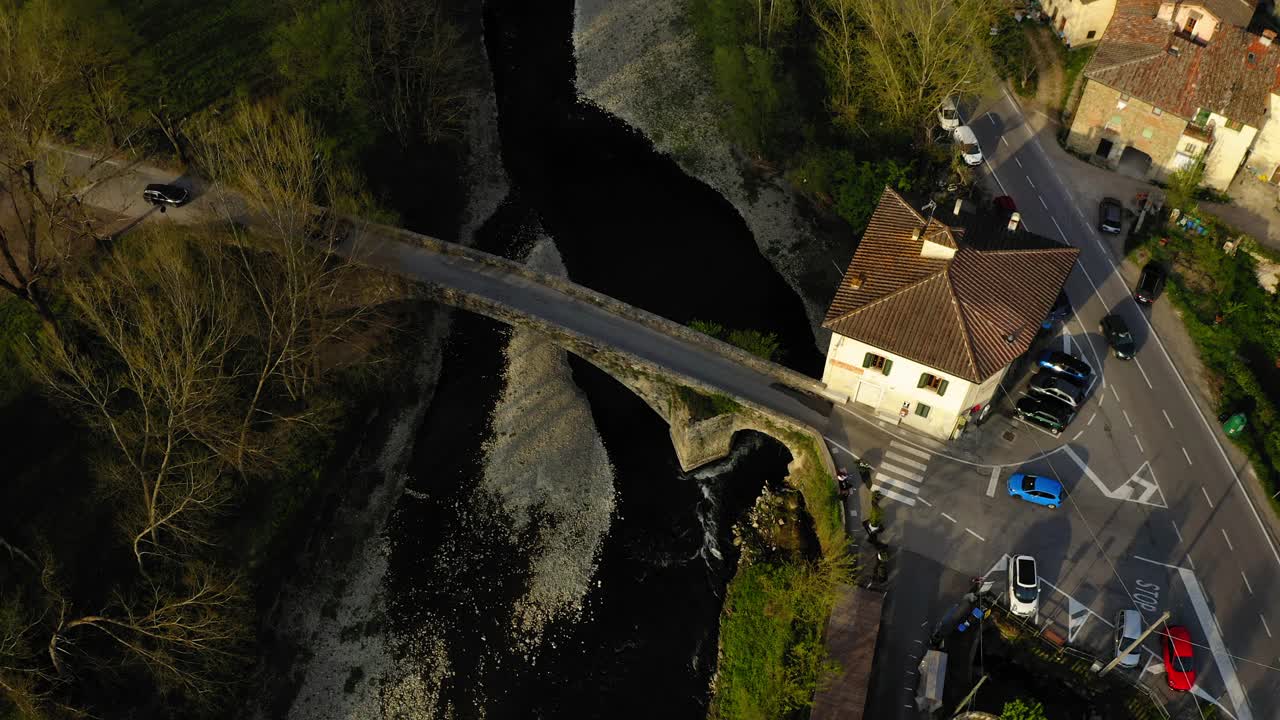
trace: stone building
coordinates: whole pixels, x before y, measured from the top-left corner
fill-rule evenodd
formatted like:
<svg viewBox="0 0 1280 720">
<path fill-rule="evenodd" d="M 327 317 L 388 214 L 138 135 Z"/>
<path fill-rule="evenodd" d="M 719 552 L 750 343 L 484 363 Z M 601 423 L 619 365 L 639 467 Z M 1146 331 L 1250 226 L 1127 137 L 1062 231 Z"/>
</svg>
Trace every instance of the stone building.
<svg viewBox="0 0 1280 720">
<path fill-rule="evenodd" d="M 1042 0 L 1041 4 L 1049 17 L 1051 27 L 1069 47 L 1074 47 L 1099 42 L 1115 8 L 1116 0 Z"/>
<path fill-rule="evenodd" d="M 959 203 L 952 207 L 921 210 L 893 190 L 886 188 L 828 309 L 823 325 L 832 331 L 823 378 L 827 387 L 885 416 L 939 438 L 953 438 L 975 413 L 981 415 L 995 394 L 1010 364 L 1027 351 L 1075 264 L 1079 251 L 1026 231 L 1012 218 L 968 211 Z"/>
<path fill-rule="evenodd" d="M 1271 118 L 1272 94 L 1277 88 L 1280 48 L 1273 47 L 1275 32 L 1249 29 L 1257 0 L 1118 0 L 1111 22 L 1085 72 L 1086 85 L 1069 130 L 1068 147 L 1092 157 L 1095 162 L 1146 179 L 1160 180 L 1203 155 L 1206 163 L 1204 184 L 1224 191 L 1257 141 L 1273 132 L 1280 136 L 1280 125 Z M 1279 136 L 1274 144 L 1280 156 Z"/>
</svg>

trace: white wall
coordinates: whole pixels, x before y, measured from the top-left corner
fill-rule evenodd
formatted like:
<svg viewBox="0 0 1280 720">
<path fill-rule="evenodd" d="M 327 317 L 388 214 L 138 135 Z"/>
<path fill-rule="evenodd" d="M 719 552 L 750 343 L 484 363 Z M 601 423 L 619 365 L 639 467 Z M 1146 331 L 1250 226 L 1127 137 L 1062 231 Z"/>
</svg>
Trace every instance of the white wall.
<svg viewBox="0 0 1280 720">
<path fill-rule="evenodd" d="M 989 400 L 1003 371 L 990 378 L 980 387 L 968 381 L 926 366 L 859 341 L 832 333 L 822 380 L 833 391 L 849 394 L 851 401 L 856 401 L 860 395 L 865 398 L 869 391 L 880 398 L 873 408 L 888 416 L 897 417 L 904 401 L 911 404 L 903 424 L 943 439 L 950 437 L 960 413 L 976 404 Z M 867 351 L 892 360 L 891 372 L 886 377 L 876 370 L 862 368 Z M 941 397 L 931 389 L 917 387 L 922 372 L 947 379 L 948 387 Z M 916 408 L 921 402 L 930 407 L 928 419 L 916 415 Z"/>
<path fill-rule="evenodd" d="M 1237 130 L 1228 129 L 1226 125 L 1228 118 L 1211 112 L 1210 119 L 1215 124 L 1213 143 L 1206 161 L 1204 184 L 1222 191 L 1226 190 L 1258 132 L 1257 128 L 1246 125 Z"/>
<path fill-rule="evenodd" d="M 1263 125 L 1255 139 L 1255 143 L 1248 164 L 1262 180 L 1269 181 L 1272 175 L 1280 165 L 1280 96 L 1273 94 L 1270 97 L 1270 111 Z"/>
<path fill-rule="evenodd" d="M 1176 18 L 1173 14 L 1175 3 L 1166 0 L 1158 10 L 1157 15 L 1160 19 L 1171 20 L 1179 31 L 1184 28 L 1188 18 L 1193 11 L 1201 16 L 1193 31 L 1194 35 L 1206 42 L 1211 39 L 1216 29 L 1219 19 L 1205 8 L 1192 1 L 1185 2 L 1179 6 Z"/>
<path fill-rule="evenodd" d="M 1056 18 L 1052 23 L 1052 28 L 1056 33 L 1061 26 L 1064 39 L 1072 47 L 1099 42 L 1115 8 L 1115 0 L 1096 0 L 1087 4 L 1079 0 L 1043 0 L 1042 4 L 1046 12 L 1052 16 L 1056 10 Z M 1091 39 L 1087 34 L 1091 31 L 1095 34 Z M 1064 28 L 1061 21 L 1065 18 L 1067 22 Z"/>
</svg>

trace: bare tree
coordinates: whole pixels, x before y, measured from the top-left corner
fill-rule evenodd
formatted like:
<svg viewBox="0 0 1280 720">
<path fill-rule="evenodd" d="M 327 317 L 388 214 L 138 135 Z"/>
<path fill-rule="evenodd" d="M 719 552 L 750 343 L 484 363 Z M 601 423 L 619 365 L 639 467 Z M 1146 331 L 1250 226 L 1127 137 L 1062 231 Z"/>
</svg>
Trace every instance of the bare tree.
<svg viewBox="0 0 1280 720">
<path fill-rule="evenodd" d="M 995 3 L 991 0 L 848 0 L 861 23 L 857 44 L 863 59 L 864 75 L 877 105 L 891 119 L 907 127 L 924 129 L 945 98 L 958 93 L 978 82 L 990 69 L 987 36 L 995 16 Z"/>
<path fill-rule="evenodd" d="M 327 344 L 343 342 L 372 317 L 370 304 L 355 297 L 359 284 L 352 282 L 352 266 L 335 250 L 351 236 L 352 221 L 342 219 L 343 212 L 359 211 L 352 175 L 334 165 L 305 116 L 267 105 L 241 105 L 219 125 L 206 125 L 199 135 L 201 163 L 227 190 L 219 204 L 235 226 L 262 219 L 265 232 L 250 234 L 238 231 L 236 249 L 242 274 L 256 308 L 252 314 L 259 352 L 253 390 L 240 422 L 239 442 L 243 447 L 256 424 L 271 417 L 261 407 L 269 384 L 277 381 L 291 400 L 305 399 L 323 372 L 320 353 Z"/>
<path fill-rule="evenodd" d="M 465 86 L 467 64 L 461 40 L 461 31 L 447 16 L 440 0 L 372 0 L 365 16 L 367 25 L 364 31 L 365 64 L 368 68 L 375 95 L 374 110 L 385 126 L 406 146 L 419 137 L 431 143 L 455 135 L 460 130 L 466 105 Z"/>
<path fill-rule="evenodd" d="M 813 20 L 819 31 L 818 55 L 826 71 L 829 97 L 827 103 L 838 124 L 847 127 L 855 127 L 858 113 L 857 88 L 863 80 L 863 69 L 858 45 L 859 21 L 855 8 L 857 0 L 815 0 L 810 9 Z"/>
<path fill-rule="evenodd" d="M 48 333 L 35 341 L 30 365 L 56 397 L 69 402 L 93 426 L 101 429 L 114 449 L 100 474 L 125 499 L 121 522 L 128 533 L 140 572 L 147 573 L 146 555 L 172 552 L 208 541 L 200 523 L 227 497 L 228 489 L 218 473 L 218 461 L 256 454 L 257 449 L 237 447 L 236 356 L 243 337 L 240 298 L 220 263 L 186 242 L 153 231 L 143 239 L 146 254 L 136 259 L 117 253 L 93 274 L 67 283 L 71 303 L 89 338 L 77 345 Z"/>
</svg>

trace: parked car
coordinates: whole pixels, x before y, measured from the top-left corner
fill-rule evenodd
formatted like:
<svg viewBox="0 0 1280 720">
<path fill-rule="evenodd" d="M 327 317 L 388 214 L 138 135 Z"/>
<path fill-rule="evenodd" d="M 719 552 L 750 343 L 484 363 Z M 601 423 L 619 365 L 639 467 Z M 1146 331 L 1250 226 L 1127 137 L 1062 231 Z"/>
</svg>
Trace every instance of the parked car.
<svg viewBox="0 0 1280 720">
<path fill-rule="evenodd" d="M 998 214 L 1008 214 L 1017 211 L 1016 203 L 1012 197 L 1007 195 L 1001 195 L 993 198 L 993 206 Z"/>
<path fill-rule="evenodd" d="M 1038 358 L 1037 363 L 1040 367 L 1053 372 L 1072 377 L 1086 383 L 1092 374 L 1092 368 L 1083 360 L 1073 355 L 1060 351 L 1046 351 Z"/>
<path fill-rule="evenodd" d="M 1161 293 L 1167 278 L 1167 272 L 1163 266 L 1156 261 L 1150 261 L 1143 267 L 1134 296 L 1136 302 L 1149 304 L 1154 302 Z"/>
<path fill-rule="evenodd" d="M 1118 234 L 1122 231 L 1122 223 L 1123 207 L 1120 201 L 1111 197 L 1104 197 L 1101 201 L 1099 207 L 1099 228 L 1103 233 Z"/>
<path fill-rule="evenodd" d="M 189 198 L 189 190 L 178 186 L 167 184 L 149 184 L 144 187 L 143 196 L 146 201 L 155 205 L 182 206 Z"/>
<path fill-rule="evenodd" d="M 956 142 L 960 149 L 964 162 L 970 166 L 976 166 L 982 163 L 983 156 L 975 134 L 969 126 L 965 125 L 956 126 L 953 134 Z"/>
<path fill-rule="evenodd" d="M 1101 322 L 1100 329 L 1117 358 L 1125 360 L 1133 358 L 1136 346 L 1133 338 L 1125 321 L 1120 315 L 1112 314 L 1104 317 Z"/>
<path fill-rule="evenodd" d="M 1039 582 L 1035 559 L 1027 555 L 1018 555 L 1010 558 L 1008 578 L 1010 611 L 1015 615 L 1023 617 L 1034 617 L 1038 614 Z"/>
<path fill-rule="evenodd" d="M 1048 314 L 1042 323 L 1042 329 L 1051 330 L 1056 323 L 1064 321 L 1073 311 L 1065 291 L 1061 291 L 1059 294 Z"/>
<path fill-rule="evenodd" d="M 1015 411 L 1019 417 L 1033 424 L 1043 427 L 1055 435 L 1061 434 L 1073 418 L 1075 413 L 1073 409 L 1064 403 L 1044 397 L 1024 397 L 1015 404 Z"/>
<path fill-rule="evenodd" d="M 945 130 L 952 131 L 960 126 L 960 117 L 957 104 L 956 99 L 952 97 L 947 97 L 943 102 L 937 114 L 941 127 Z"/>
<path fill-rule="evenodd" d="M 1081 386 L 1080 381 L 1070 376 L 1049 372 L 1042 371 L 1033 375 L 1028 385 L 1029 394 L 1044 396 L 1063 403 L 1077 410 L 1085 400 L 1085 388 Z"/>
<path fill-rule="evenodd" d="M 1014 473 L 1007 482 L 1007 489 L 1010 496 L 1019 498 L 1032 503 L 1054 509 L 1060 504 L 1063 496 L 1063 488 L 1060 482 L 1053 478 L 1021 473 Z"/>
<path fill-rule="evenodd" d="M 1195 685 L 1196 675 L 1192 646 L 1189 632 L 1185 626 L 1172 625 L 1160 632 L 1163 642 L 1163 658 L 1167 683 L 1170 689 L 1181 691 L 1188 691 Z"/>
<path fill-rule="evenodd" d="M 1115 624 L 1114 655 L 1120 658 L 1119 666 L 1126 668 L 1136 668 L 1141 660 L 1141 657 L 1135 646 L 1134 652 L 1122 656 L 1121 653 L 1142 634 L 1142 619 L 1137 610 L 1129 609 L 1119 611 L 1116 616 Z"/>
</svg>

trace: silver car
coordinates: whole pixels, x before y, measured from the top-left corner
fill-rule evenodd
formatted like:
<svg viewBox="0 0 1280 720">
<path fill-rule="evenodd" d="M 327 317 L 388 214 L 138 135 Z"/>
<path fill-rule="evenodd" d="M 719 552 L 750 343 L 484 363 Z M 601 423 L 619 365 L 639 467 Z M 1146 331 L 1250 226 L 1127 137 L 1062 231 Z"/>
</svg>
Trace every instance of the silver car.
<svg viewBox="0 0 1280 720">
<path fill-rule="evenodd" d="M 1029 394 L 1044 396 L 1051 398 L 1078 409 L 1085 401 L 1085 389 L 1077 382 L 1068 376 L 1046 372 L 1039 372 L 1033 376 L 1028 386 Z"/>
</svg>

